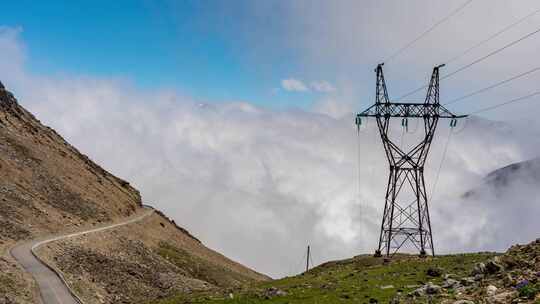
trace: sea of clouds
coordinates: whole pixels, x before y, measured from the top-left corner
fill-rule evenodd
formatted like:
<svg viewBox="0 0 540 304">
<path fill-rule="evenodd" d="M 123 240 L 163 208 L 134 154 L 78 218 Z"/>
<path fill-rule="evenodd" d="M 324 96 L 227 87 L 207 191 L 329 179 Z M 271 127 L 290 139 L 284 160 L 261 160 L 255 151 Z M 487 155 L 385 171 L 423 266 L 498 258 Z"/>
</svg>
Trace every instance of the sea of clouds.
<svg viewBox="0 0 540 304">
<path fill-rule="evenodd" d="M 246 101 L 216 102 L 196 100 L 173 91 L 140 89 L 127 80 L 75 75 L 33 75 L 26 67 L 26 50 L 18 28 L 1 28 L 0 33 L 0 80 L 18 97 L 21 104 L 32 112 L 45 124 L 54 128 L 70 142 L 108 170 L 129 181 L 142 192 L 144 201 L 164 211 L 210 247 L 250 267 L 277 278 L 302 271 L 302 257 L 308 243 L 312 246 L 314 263 L 373 252 L 377 242 L 388 170 L 374 121 L 366 121 L 358 134 L 354 124 L 354 113 L 358 105 L 332 98 L 322 100 L 309 109 L 279 110 L 254 106 Z M 510 124 L 472 116 L 453 131 L 431 205 L 435 245 L 439 253 L 484 250 L 502 250 L 514 243 L 538 238 L 540 223 L 529 218 L 540 211 L 535 186 L 508 194 L 505 201 L 494 202 L 492 198 L 467 200 L 460 197 L 464 192 L 481 184 L 485 174 L 508 164 L 538 156 L 538 129 L 531 125 Z M 448 122 L 442 121 L 435 138 L 426 170 L 426 177 L 430 194 L 450 131 Z M 410 122 L 410 133 L 405 133 L 401 142 L 401 121 L 392 126 L 396 141 L 407 147 L 417 140 L 422 127 Z"/>
</svg>

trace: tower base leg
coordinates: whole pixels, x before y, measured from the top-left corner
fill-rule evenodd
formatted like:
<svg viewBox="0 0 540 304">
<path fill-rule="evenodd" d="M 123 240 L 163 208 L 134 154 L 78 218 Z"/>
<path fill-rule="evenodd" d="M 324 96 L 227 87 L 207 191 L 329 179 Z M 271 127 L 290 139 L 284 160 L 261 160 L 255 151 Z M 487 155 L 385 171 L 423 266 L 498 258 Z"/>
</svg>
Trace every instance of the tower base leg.
<svg viewBox="0 0 540 304">
<path fill-rule="evenodd" d="M 382 257 L 381 251 L 380 250 L 376 250 L 374 256 L 375 257 Z"/>
</svg>

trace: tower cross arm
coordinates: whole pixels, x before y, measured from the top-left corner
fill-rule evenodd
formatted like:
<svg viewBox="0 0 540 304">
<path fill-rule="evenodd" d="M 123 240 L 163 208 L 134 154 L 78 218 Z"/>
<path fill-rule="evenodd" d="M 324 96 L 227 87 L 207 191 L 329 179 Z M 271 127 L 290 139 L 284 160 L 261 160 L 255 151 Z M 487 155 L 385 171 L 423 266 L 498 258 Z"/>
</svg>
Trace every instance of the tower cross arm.
<svg viewBox="0 0 540 304">
<path fill-rule="evenodd" d="M 359 117 L 386 117 L 415 118 L 443 118 L 454 119 L 467 117 L 467 115 L 455 115 L 443 106 L 437 103 L 404 103 L 385 102 L 381 103 L 376 103 L 357 115 Z"/>
</svg>

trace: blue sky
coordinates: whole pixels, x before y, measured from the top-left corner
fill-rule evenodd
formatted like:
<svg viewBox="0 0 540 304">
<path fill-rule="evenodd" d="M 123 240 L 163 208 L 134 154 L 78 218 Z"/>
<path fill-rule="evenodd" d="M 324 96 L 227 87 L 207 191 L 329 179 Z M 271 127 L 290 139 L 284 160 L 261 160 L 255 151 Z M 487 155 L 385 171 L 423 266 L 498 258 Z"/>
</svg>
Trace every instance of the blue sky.
<svg viewBox="0 0 540 304">
<path fill-rule="evenodd" d="M 345 105 L 348 112 L 363 109 L 373 102 L 375 76 L 372 70 L 377 64 L 423 32 L 464 2 L 460 0 L 448 1 L 433 1 L 417 0 L 407 3 L 398 0 L 378 1 L 277 1 L 218 0 L 212 1 L 101 1 L 14 1 L 3 3 L 0 13 L 1 25 L 22 28 L 19 38 L 26 46 L 27 56 L 26 70 L 34 74 L 80 76 L 127 79 L 140 89 L 172 89 L 203 102 L 243 101 L 276 109 L 295 108 L 310 109 L 322 101 L 330 99 Z M 427 82 L 434 65 L 442 63 L 502 28 L 537 9 L 535 1 L 528 0 L 519 5 L 499 0 L 487 9 L 478 0 L 431 32 L 393 60 L 385 64 L 385 73 L 391 97 L 397 97 Z M 532 37 L 442 83 L 441 100 L 452 99 L 529 69 L 540 40 Z M 452 111 L 465 112 L 528 93 L 537 81 L 529 78 L 452 106 Z M 444 68 L 443 73 L 450 72 L 535 29 L 540 21 L 540 13 Z M 293 78 L 302 82 L 306 91 L 285 90 L 282 81 Z M 332 89 L 326 92 L 314 89 L 314 83 L 328 82 Z M 493 117 L 506 120 L 503 110 L 487 113 Z M 529 113 L 525 104 L 515 106 L 520 112 Z M 412 100 L 422 100 L 424 92 L 419 92 Z"/>
<path fill-rule="evenodd" d="M 224 3 L 200 1 L 181 1 L 177 2 L 157 1 L 51 1 L 44 2 L 17 1 L 4 3 L 0 15 L 3 25 L 22 28 L 21 38 L 27 47 L 28 57 L 27 67 L 31 72 L 39 74 L 72 74 L 105 77 L 126 78 L 141 87 L 153 89 L 170 88 L 204 101 L 245 101 L 272 107 L 305 107 L 314 99 L 313 94 L 276 91 L 281 79 L 292 77 L 295 71 L 295 63 L 285 48 L 278 59 L 265 64 L 253 60 L 244 46 L 235 39 L 236 34 L 229 35 L 214 25 L 228 23 L 228 17 L 219 16 Z M 230 26 L 237 28 L 243 26 L 239 23 Z M 214 23 L 219 17 L 223 19 L 221 23 Z M 243 4 L 237 2 L 239 10 Z"/>
</svg>

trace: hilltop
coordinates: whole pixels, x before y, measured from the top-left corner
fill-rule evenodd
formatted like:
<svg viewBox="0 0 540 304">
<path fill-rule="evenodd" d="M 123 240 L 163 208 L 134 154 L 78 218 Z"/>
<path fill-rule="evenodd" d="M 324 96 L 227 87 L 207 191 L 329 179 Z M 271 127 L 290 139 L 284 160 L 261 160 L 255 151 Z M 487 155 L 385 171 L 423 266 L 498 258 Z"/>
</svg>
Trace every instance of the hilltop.
<svg viewBox="0 0 540 304">
<path fill-rule="evenodd" d="M 19 104 L 15 97 L 0 84 L 0 303 L 38 303 L 38 293 L 34 282 L 9 254 L 9 249 L 18 243 L 47 235 L 87 229 L 109 223 L 119 222 L 142 212 L 143 206 L 139 192 L 126 181 L 111 174 L 67 142 L 54 130 L 46 126 Z M 62 272 L 71 286 L 86 303 L 139 303 L 178 294 L 234 287 L 255 281 L 268 280 L 265 276 L 247 268 L 204 246 L 198 239 L 158 211 L 141 222 L 113 230 L 54 243 L 40 249 L 39 253 L 48 263 Z"/>
<path fill-rule="evenodd" d="M 155 302 L 157 304 L 206 303 L 225 304 L 256 303 L 322 303 L 389 303 L 393 304 L 408 303 L 476 304 L 483 303 L 497 304 L 516 303 L 540 303 L 540 239 L 529 244 L 512 246 L 505 254 L 489 253 L 479 253 L 448 255 L 424 258 L 410 255 L 397 255 L 390 260 L 364 255 L 345 260 L 325 263 L 303 274 L 270 282 L 259 283 L 226 293 L 202 293 Z"/>
</svg>

